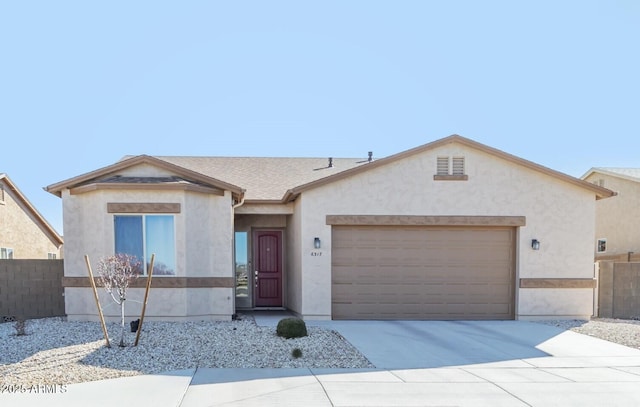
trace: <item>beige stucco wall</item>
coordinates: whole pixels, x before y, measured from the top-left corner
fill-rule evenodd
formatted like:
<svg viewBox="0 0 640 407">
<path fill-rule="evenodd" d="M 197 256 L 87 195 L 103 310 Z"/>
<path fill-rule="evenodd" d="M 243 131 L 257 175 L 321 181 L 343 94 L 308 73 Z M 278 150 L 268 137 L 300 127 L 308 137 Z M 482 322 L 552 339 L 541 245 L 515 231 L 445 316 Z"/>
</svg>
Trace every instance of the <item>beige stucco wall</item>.
<svg viewBox="0 0 640 407">
<path fill-rule="evenodd" d="M 302 214 L 301 196 L 294 204 L 294 214 L 288 218 L 287 233 L 287 244 L 289 248 L 287 252 L 286 270 L 287 278 L 287 290 L 286 292 L 288 308 L 299 315 L 303 315 L 303 302 L 304 298 L 303 285 L 303 271 L 302 262 L 305 251 L 302 245 Z"/>
<path fill-rule="evenodd" d="M 147 203 L 152 202 L 179 203 L 181 207 L 180 213 L 175 214 L 176 277 L 233 277 L 233 260 L 232 256 L 233 228 L 231 197 L 229 191 L 223 196 L 177 190 L 173 191 L 98 190 L 81 194 L 72 195 L 67 191 L 63 191 L 64 232 L 68 237 L 65 242 L 65 276 L 87 277 L 84 255 L 88 255 L 95 273 L 97 262 L 101 257 L 114 254 L 114 239 L 113 214 L 107 212 L 107 203 L 113 202 L 128 203 Z M 187 315 L 192 319 L 230 319 L 233 312 L 233 288 L 192 288 L 152 289 L 145 318 L 154 319 L 184 319 Z M 65 288 L 66 309 L 70 319 L 87 319 L 91 315 L 96 315 L 95 305 L 90 288 Z M 138 173 L 135 167 L 122 175 L 168 175 L 145 166 Z M 141 296 L 142 289 L 132 289 L 131 294 Z M 99 294 L 106 300 L 106 292 L 100 288 Z M 166 278 L 155 275 L 154 279 Z"/>
<path fill-rule="evenodd" d="M 517 278 L 593 278 L 593 242 L 595 231 L 595 195 L 582 188 L 532 170 L 508 162 L 480 151 L 455 144 L 450 144 L 337 182 L 304 192 L 300 198 L 291 227 L 299 229 L 300 258 L 291 258 L 294 270 L 301 270 L 301 301 L 299 313 L 308 318 L 331 318 L 331 227 L 326 224 L 326 215 L 373 215 L 526 216 L 526 226 L 519 228 L 517 246 Z M 587 317 L 592 315 L 593 289 L 517 289 L 516 317 L 521 319 L 544 317 Z M 438 155 L 465 156 L 468 181 L 433 181 Z M 313 239 L 316 235 L 322 239 L 322 256 L 311 256 Z M 534 237 L 542 243 L 538 252 L 531 249 L 531 241 Z"/>
<path fill-rule="evenodd" d="M 10 188 L 4 187 L 4 201 L 0 201 L 0 247 L 9 248 L 13 249 L 14 259 L 48 259 L 48 253 L 54 253 L 57 258 L 61 258 L 61 251 L 51 240 L 43 230 L 39 223 L 21 203 L 17 200 Z"/>
<path fill-rule="evenodd" d="M 635 221 L 640 218 L 640 183 L 600 173 L 594 173 L 585 179 L 589 182 L 604 180 L 604 187 L 615 191 L 619 195 L 596 202 L 596 234 L 591 246 L 597 259 L 620 255 L 625 255 L 629 252 L 640 253 L 640 222 Z M 604 237 L 607 241 L 607 250 L 603 253 L 596 253 L 596 241 Z"/>
</svg>

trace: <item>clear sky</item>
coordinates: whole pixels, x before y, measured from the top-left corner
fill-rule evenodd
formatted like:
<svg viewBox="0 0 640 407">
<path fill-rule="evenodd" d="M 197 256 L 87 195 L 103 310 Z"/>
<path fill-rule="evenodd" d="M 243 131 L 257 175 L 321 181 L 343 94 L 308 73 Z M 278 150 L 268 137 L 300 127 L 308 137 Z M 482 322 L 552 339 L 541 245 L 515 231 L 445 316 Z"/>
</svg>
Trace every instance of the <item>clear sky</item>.
<svg viewBox="0 0 640 407">
<path fill-rule="evenodd" d="M 169 155 L 365 157 L 370 150 L 380 158 L 453 134 L 464 136 L 579 178 L 593 166 L 640 167 L 640 2 L 635 0 L 569 1 L 401 1 L 55 1 L 0 1 L 0 172 L 5 172 L 52 225 L 62 234 L 61 200 L 41 188 L 110 164 L 129 154 Z"/>
</svg>

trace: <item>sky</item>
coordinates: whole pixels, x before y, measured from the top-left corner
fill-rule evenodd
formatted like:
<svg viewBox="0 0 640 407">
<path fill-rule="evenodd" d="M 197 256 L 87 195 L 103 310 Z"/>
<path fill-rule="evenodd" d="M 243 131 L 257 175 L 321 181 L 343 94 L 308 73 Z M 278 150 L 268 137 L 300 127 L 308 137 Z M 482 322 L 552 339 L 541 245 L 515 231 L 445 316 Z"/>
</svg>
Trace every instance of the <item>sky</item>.
<svg viewBox="0 0 640 407">
<path fill-rule="evenodd" d="M 58 232 L 63 233 L 61 199 L 42 190 L 47 186 L 111 164 L 128 155 L 286 156 L 291 157 L 365 157 L 370 150 L 379 159 L 453 134 L 457 134 L 579 178 L 592 167 L 640 167 L 640 2 L 634 0 L 438 1 L 329 1 L 27 1 L 0 1 L 0 173 L 5 173 Z"/>
</svg>

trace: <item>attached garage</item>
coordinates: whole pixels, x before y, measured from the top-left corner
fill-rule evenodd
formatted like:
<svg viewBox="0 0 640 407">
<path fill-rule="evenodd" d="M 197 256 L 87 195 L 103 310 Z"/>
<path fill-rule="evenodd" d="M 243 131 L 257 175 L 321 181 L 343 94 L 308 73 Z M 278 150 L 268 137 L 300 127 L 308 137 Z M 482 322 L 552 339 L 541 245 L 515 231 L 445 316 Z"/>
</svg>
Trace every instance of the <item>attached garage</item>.
<svg viewBox="0 0 640 407">
<path fill-rule="evenodd" d="M 332 318 L 337 319 L 415 319 L 438 320 L 502 320 L 515 318 L 515 254 L 516 228 L 485 226 L 424 226 L 332 225 Z"/>
</svg>

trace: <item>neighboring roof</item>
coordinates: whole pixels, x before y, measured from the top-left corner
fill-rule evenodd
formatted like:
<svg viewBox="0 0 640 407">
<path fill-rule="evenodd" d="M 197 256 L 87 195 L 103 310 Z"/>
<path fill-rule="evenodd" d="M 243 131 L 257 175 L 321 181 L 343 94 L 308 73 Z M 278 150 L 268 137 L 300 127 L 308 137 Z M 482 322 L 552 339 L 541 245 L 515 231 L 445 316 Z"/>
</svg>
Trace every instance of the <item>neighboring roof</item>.
<svg viewBox="0 0 640 407">
<path fill-rule="evenodd" d="M 357 174 L 361 172 L 397 161 L 413 155 L 437 148 L 450 143 L 458 143 L 492 155 L 513 163 L 530 169 L 591 191 L 595 194 L 597 200 L 610 197 L 617 194 L 612 191 L 585 181 L 551 169 L 527 160 L 518 157 L 458 135 L 452 135 L 394 155 L 371 162 L 366 166 L 362 166 L 345 171 L 330 177 L 308 183 L 289 190 L 283 199 L 285 202 L 295 200 L 299 194 L 305 191 L 336 180 Z"/>
<path fill-rule="evenodd" d="M 52 242 L 55 245 L 59 248 L 63 243 L 63 239 L 57 232 L 36 209 L 5 173 L 0 173 L 0 183 L 4 184 L 8 189 L 12 191 L 12 195 L 16 197 L 19 202 L 23 204 L 24 208 L 31 214 L 38 225 Z"/>
<path fill-rule="evenodd" d="M 591 191 L 599 199 L 616 195 L 613 191 L 550 169 L 457 135 L 453 135 L 385 158 L 371 161 L 367 158 L 277 158 L 255 157 L 206 157 L 184 156 L 128 156 L 115 164 L 45 187 L 48 192 L 61 196 L 61 190 L 100 182 L 106 177 L 116 175 L 118 171 L 143 163 L 154 165 L 171 171 L 184 178 L 231 191 L 248 202 L 263 202 L 284 203 L 293 201 L 303 192 L 375 168 L 451 143 L 458 143 L 498 157 L 505 160 Z"/>
<path fill-rule="evenodd" d="M 640 182 L 640 168 L 628 168 L 606 167 L 593 167 L 588 171 L 580 178 L 584 180 L 594 173 L 598 173 L 612 176 L 625 179 L 636 182 Z"/>
</svg>

